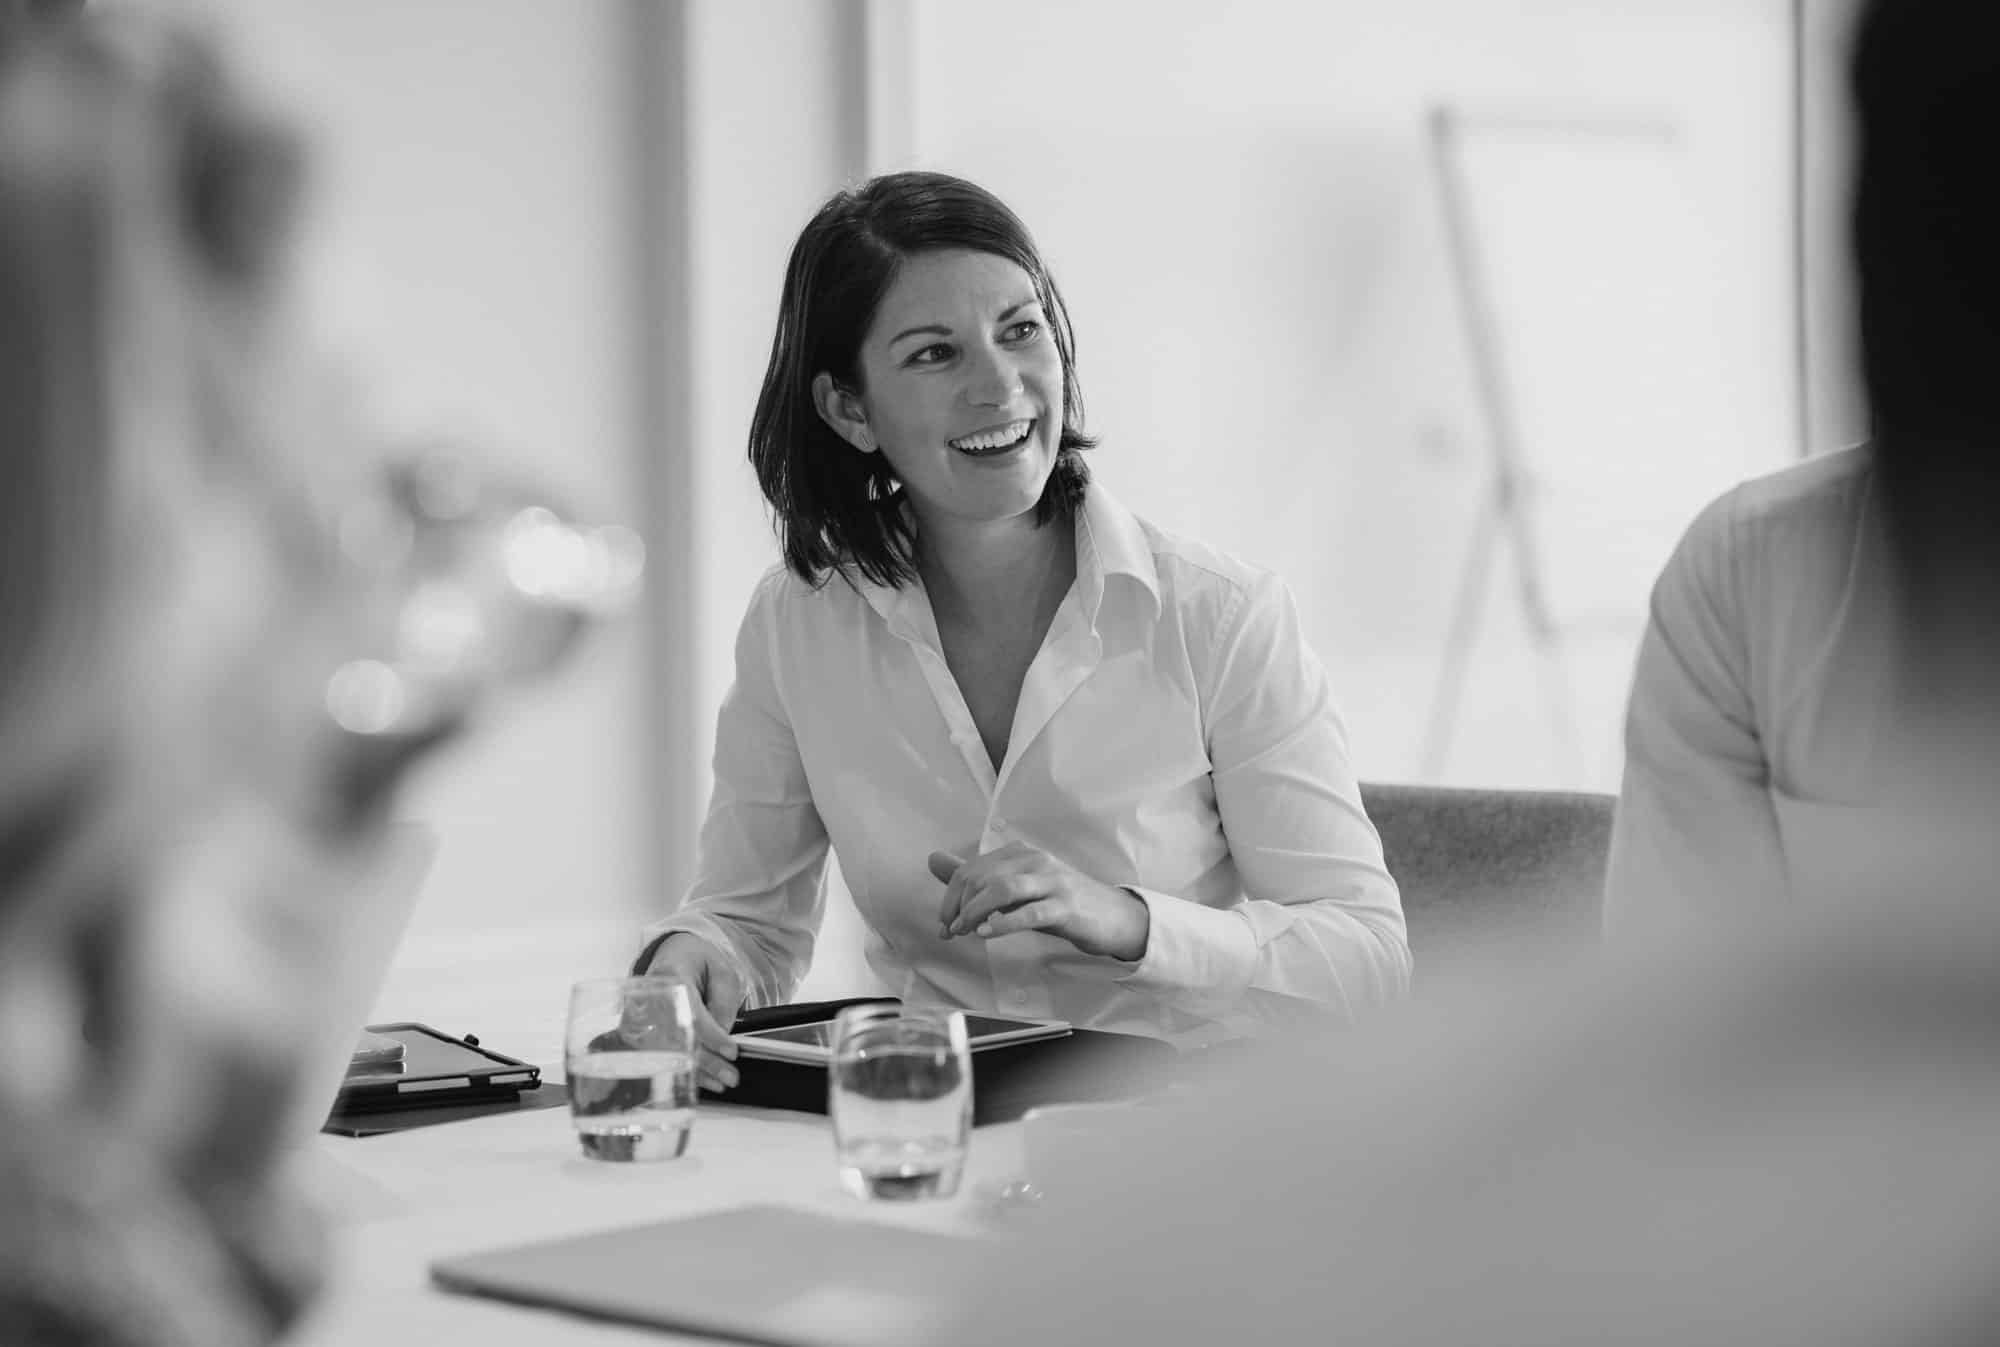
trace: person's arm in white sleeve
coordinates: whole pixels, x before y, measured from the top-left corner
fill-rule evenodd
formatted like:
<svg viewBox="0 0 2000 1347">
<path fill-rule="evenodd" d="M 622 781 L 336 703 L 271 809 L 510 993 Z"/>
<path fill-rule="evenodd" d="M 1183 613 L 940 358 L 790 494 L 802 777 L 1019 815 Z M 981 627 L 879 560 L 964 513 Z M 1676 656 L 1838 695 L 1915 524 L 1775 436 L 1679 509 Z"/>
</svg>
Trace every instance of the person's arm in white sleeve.
<svg viewBox="0 0 2000 1347">
<path fill-rule="evenodd" d="M 1690 527 L 1656 583 L 1627 713 L 1625 766 L 1607 874 L 1605 923 L 1608 940 L 1626 942 L 1683 930 L 1688 924 L 1727 918 L 1734 903 L 1782 897 L 1787 888 L 1778 824 L 1769 792 L 1769 769 L 1751 690 L 1749 623 L 1754 619 L 1746 594 L 1750 565 L 1730 494 L 1710 505 Z"/>
<path fill-rule="evenodd" d="M 1379 837 L 1364 811 L 1344 729 L 1323 667 L 1306 644 L 1292 595 L 1278 578 L 1266 576 L 1240 592 L 1221 622 L 1208 673 L 1207 734 L 1217 808 L 1247 900 L 1233 909 L 1217 909 L 1175 896 L 1137 888 L 1151 918 L 1145 953 L 1125 982 L 1158 991 L 1184 1009 L 1211 1018 L 1253 1022 L 1295 1012 L 1302 1002 L 1350 1015 L 1406 992 L 1412 963 L 1398 889 L 1385 867 Z"/>
<path fill-rule="evenodd" d="M 696 878 L 681 905 L 672 915 L 645 928 L 642 966 L 668 935 L 684 931 L 708 940 L 733 961 L 751 1007 L 787 1001 L 809 965 L 823 910 L 828 838 L 811 793 L 779 685 L 776 595 L 782 578 L 774 573 L 759 589 L 740 628 L 736 645 L 736 677 L 719 713 L 714 760 L 714 786 L 698 843 Z"/>
</svg>

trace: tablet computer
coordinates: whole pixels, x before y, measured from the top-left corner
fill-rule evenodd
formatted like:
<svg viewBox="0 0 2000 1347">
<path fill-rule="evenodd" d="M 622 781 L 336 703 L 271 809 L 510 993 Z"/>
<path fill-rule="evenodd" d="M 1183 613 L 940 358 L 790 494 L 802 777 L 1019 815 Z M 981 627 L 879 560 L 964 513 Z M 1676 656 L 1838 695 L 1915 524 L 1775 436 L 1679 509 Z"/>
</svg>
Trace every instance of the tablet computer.
<svg viewBox="0 0 2000 1347">
<path fill-rule="evenodd" d="M 354 1111 L 490 1099 L 539 1085 L 540 1067 L 479 1046 L 475 1041 L 456 1039 L 423 1024 L 404 1022 L 367 1026 L 368 1032 L 400 1043 L 405 1050 L 399 1061 L 354 1063 L 342 1084 L 336 1105 L 340 1111 Z"/>
<path fill-rule="evenodd" d="M 780 1206 L 757 1205 L 447 1257 L 431 1264 L 431 1281 L 448 1292 L 478 1295 L 711 1340 L 807 1347 L 894 1347 L 935 1342 L 964 1295 L 991 1266 L 991 1251 L 983 1240 Z"/>
<path fill-rule="evenodd" d="M 836 1022 L 831 1018 L 802 1024 L 738 1032 L 733 1037 L 741 1054 L 756 1058 L 821 1065 L 830 1062 Z M 1001 1045 L 1060 1037 L 1072 1032 L 1067 1021 L 1027 1019 L 968 1012 L 964 1014 L 970 1049 L 976 1051 Z"/>
</svg>

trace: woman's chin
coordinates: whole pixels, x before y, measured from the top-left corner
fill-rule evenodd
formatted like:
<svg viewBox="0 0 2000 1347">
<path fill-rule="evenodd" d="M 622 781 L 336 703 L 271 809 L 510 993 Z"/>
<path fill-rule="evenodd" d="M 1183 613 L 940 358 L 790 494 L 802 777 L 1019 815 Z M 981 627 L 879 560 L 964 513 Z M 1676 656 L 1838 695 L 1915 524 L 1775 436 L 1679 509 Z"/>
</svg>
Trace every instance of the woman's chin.
<svg viewBox="0 0 2000 1347">
<path fill-rule="evenodd" d="M 1048 460 L 1037 464 L 1031 456 L 1023 455 L 1017 458 L 1013 472 L 1006 475 L 1005 479 L 987 482 L 977 496 L 985 507 L 982 512 L 991 518 L 1008 518 L 1035 510 L 1045 491 L 1052 465 Z"/>
<path fill-rule="evenodd" d="M 1055 455 L 1037 442 L 1005 455 L 982 458 L 964 455 L 960 471 L 953 472 L 938 492 L 912 491 L 921 518 L 925 514 L 991 522 L 1031 513 L 1037 508 L 1055 464 Z"/>
</svg>

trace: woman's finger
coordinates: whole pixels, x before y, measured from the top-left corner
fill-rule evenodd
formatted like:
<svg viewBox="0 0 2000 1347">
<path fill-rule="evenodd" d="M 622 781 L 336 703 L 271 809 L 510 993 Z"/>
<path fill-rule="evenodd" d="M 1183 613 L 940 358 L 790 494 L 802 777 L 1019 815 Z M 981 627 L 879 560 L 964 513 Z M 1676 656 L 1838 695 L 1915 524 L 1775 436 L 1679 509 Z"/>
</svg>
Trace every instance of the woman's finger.
<svg viewBox="0 0 2000 1347">
<path fill-rule="evenodd" d="M 734 1087 L 740 1079 L 738 1070 L 734 1065 L 707 1049 L 702 1049 L 697 1056 L 697 1075 L 700 1087 L 715 1093 L 720 1093 Z"/>
<path fill-rule="evenodd" d="M 938 850 L 930 853 L 927 859 L 927 865 L 931 874 L 942 883 L 948 883 L 952 877 L 963 864 L 963 857 L 950 851 Z"/>
<path fill-rule="evenodd" d="M 733 1061 L 737 1053 L 737 1047 L 728 1032 L 723 1029 L 704 1002 L 697 1000 L 693 1004 L 693 1014 L 696 1042 L 703 1053 L 722 1061 Z"/>
<path fill-rule="evenodd" d="M 1043 898 L 1020 905 L 994 915 L 980 923 L 975 929 L 975 935 L 988 939 L 1025 930 L 1042 929 L 1060 924 L 1062 917 L 1060 905 L 1053 898 Z"/>
<path fill-rule="evenodd" d="M 939 909 L 941 935 L 947 939 L 954 933 L 958 917 L 967 898 L 981 881 L 984 870 L 981 857 L 960 865 L 947 884 Z"/>
<path fill-rule="evenodd" d="M 962 934 L 973 930 L 993 914 L 1045 896 L 1048 891 L 1035 875 L 1015 873 L 989 877 L 963 904 L 952 926 L 953 933 Z"/>
<path fill-rule="evenodd" d="M 951 933 L 950 928 L 958 912 L 963 895 L 962 877 L 965 871 L 962 866 L 946 883 L 939 905 L 938 913 L 941 935 L 948 938 Z"/>
</svg>

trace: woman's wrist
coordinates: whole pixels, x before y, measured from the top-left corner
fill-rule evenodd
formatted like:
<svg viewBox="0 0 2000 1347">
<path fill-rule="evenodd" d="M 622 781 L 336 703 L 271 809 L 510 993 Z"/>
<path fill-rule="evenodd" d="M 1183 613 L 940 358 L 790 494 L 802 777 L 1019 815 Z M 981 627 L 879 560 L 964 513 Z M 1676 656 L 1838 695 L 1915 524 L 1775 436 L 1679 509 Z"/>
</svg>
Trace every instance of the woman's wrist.
<svg viewBox="0 0 2000 1347">
<path fill-rule="evenodd" d="M 1112 891 L 1122 900 L 1120 920 L 1116 923 L 1114 938 L 1105 952 L 1108 956 L 1130 963 L 1136 963 L 1143 959 L 1149 944 L 1151 918 L 1149 905 L 1134 889 L 1116 886 Z"/>
</svg>

